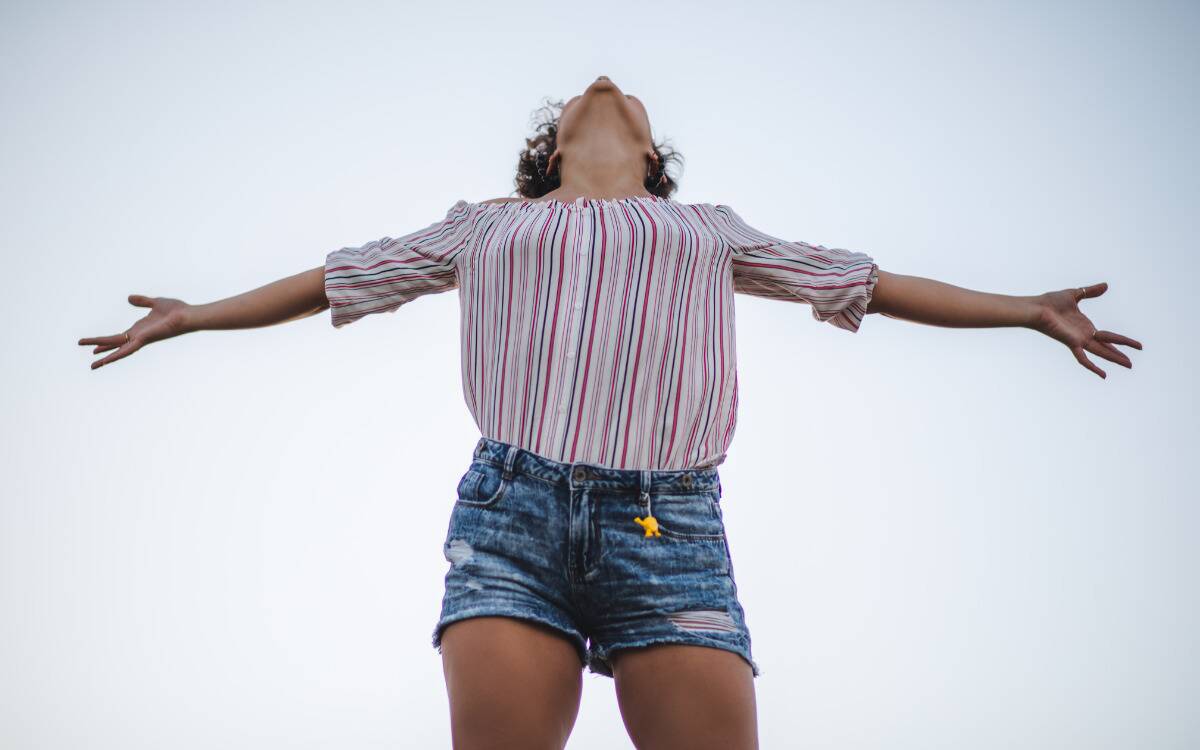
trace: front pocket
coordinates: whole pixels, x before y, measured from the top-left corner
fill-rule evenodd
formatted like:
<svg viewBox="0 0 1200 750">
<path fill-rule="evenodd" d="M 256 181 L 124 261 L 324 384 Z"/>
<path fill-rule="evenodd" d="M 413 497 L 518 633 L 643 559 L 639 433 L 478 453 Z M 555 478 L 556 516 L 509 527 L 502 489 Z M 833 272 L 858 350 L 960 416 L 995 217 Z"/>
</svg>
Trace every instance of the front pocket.
<svg viewBox="0 0 1200 750">
<path fill-rule="evenodd" d="M 475 462 L 462 477 L 458 484 L 456 502 L 465 505 L 480 507 L 491 507 L 500 502 L 512 480 L 504 478 L 500 470 L 487 464 Z"/>
<path fill-rule="evenodd" d="M 650 499 L 650 510 L 658 523 L 658 528 L 663 535 L 685 540 L 720 541 L 725 539 L 725 531 L 722 517 L 711 491 L 688 493 L 674 493 L 666 495 L 652 495 Z"/>
</svg>

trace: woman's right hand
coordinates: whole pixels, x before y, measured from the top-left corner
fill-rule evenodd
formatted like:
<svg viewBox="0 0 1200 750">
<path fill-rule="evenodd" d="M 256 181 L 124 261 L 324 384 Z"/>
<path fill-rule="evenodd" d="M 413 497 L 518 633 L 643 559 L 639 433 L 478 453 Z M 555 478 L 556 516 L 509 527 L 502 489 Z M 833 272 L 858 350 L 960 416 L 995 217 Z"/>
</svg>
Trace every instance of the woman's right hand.
<svg viewBox="0 0 1200 750">
<path fill-rule="evenodd" d="M 176 336 L 186 332 L 185 319 L 189 305 L 181 300 L 163 297 L 149 297 L 132 293 L 127 300 L 134 306 L 150 308 L 149 312 L 125 332 L 113 335 L 79 339 L 80 346 L 95 345 L 94 354 L 99 354 L 115 349 L 111 354 L 90 364 L 93 370 L 134 353 L 147 344 Z"/>
</svg>

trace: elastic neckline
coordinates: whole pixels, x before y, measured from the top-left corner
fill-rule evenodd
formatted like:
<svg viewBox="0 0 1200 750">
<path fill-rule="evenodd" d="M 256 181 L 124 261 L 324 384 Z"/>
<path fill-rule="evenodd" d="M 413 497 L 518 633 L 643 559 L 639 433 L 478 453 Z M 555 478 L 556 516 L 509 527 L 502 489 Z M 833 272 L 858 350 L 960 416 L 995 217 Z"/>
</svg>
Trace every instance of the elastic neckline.
<svg viewBox="0 0 1200 750">
<path fill-rule="evenodd" d="M 519 203 L 513 202 L 509 204 L 523 208 L 529 206 L 551 206 L 555 205 L 567 208 L 585 208 L 593 205 L 612 206 L 631 202 L 664 204 L 675 202 L 670 199 L 660 197 L 651 194 L 646 196 L 630 196 L 622 198 L 614 198 L 610 199 L 582 196 L 570 202 L 564 202 L 557 199 L 540 200 L 525 200 Z"/>
</svg>

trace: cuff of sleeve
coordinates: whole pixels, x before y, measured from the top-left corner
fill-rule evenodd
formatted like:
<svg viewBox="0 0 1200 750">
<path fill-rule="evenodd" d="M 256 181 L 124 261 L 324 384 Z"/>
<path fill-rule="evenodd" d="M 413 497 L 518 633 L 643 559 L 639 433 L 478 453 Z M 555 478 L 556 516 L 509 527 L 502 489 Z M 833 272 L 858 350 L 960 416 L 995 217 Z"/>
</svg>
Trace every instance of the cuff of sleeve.
<svg viewBox="0 0 1200 750">
<path fill-rule="evenodd" d="M 869 267 L 865 265 L 859 279 L 863 282 L 854 288 L 857 292 L 841 308 L 831 315 L 827 314 L 823 317 L 818 309 L 814 307 L 813 312 L 814 317 L 820 321 L 827 321 L 837 327 L 854 333 L 858 331 L 866 314 L 866 309 L 873 295 L 879 276 L 878 264 L 871 263 Z"/>
<path fill-rule="evenodd" d="M 352 313 L 347 307 L 348 301 L 345 290 L 336 288 L 338 284 L 335 268 L 344 267 L 347 256 L 343 249 L 330 252 L 326 255 L 324 270 L 324 291 L 329 304 L 331 325 L 336 329 L 348 324 L 362 316 Z"/>
</svg>

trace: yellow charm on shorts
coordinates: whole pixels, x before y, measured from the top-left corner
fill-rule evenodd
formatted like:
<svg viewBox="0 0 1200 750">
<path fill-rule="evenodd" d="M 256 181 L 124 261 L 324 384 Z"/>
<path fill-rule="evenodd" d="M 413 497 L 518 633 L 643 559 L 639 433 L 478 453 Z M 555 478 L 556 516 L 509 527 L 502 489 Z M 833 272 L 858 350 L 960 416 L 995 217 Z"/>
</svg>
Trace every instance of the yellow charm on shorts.
<svg viewBox="0 0 1200 750">
<path fill-rule="evenodd" d="M 645 529 L 645 537 L 657 536 L 661 536 L 661 532 L 659 531 L 657 519 L 653 515 L 649 515 L 644 519 L 636 516 L 633 520 Z"/>
</svg>

